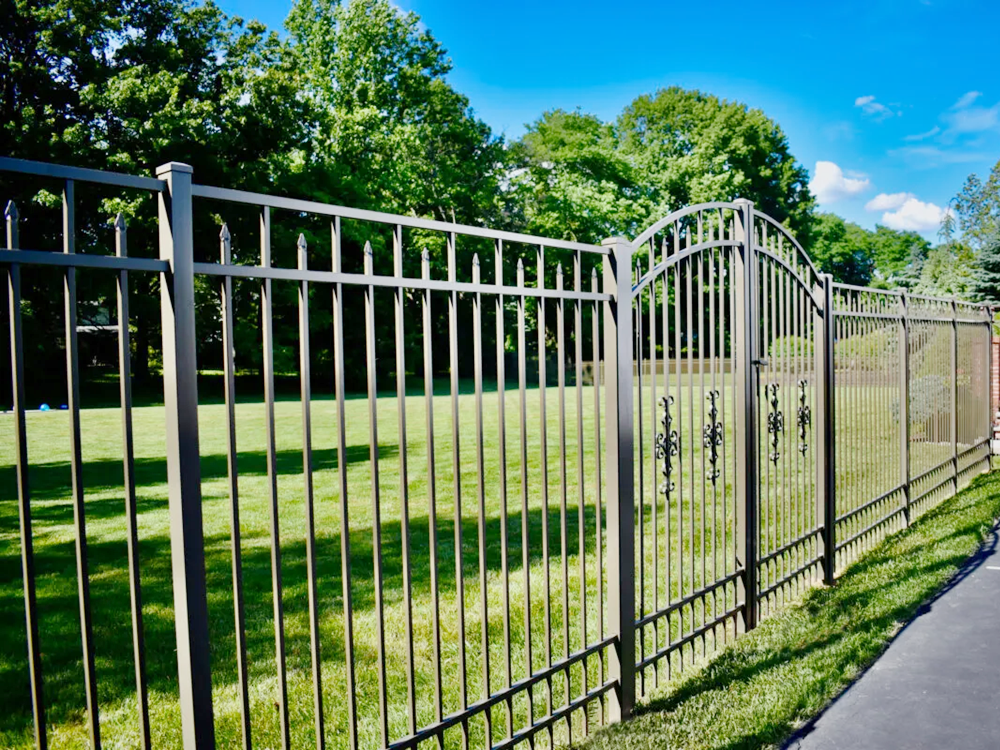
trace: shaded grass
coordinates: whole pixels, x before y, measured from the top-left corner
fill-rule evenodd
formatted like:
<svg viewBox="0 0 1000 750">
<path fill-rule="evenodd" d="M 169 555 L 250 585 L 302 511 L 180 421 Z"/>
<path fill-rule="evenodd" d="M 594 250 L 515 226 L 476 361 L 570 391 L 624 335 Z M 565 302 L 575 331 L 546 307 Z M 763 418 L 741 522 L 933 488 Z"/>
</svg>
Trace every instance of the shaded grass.
<svg viewBox="0 0 1000 750">
<path fill-rule="evenodd" d="M 916 524 L 885 540 L 848 569 L 835 587 L 810 590 L 801 603 L 762 623 L 759 628 L 722 652 L 702 669 L 685 675 L 638 709 L 635 720 L 600 731 L 585 745 L 589 750 L 637 748 L 760 748 L 780 745 L 799 726 L 826 706 L 879 656 L 904 624 L 918 614 L 922 606 L 955 576 L 988 535 L 1000 513 L 1000 474 L 977 477 L 970 487 L 923 516 Z"/>
</svg>

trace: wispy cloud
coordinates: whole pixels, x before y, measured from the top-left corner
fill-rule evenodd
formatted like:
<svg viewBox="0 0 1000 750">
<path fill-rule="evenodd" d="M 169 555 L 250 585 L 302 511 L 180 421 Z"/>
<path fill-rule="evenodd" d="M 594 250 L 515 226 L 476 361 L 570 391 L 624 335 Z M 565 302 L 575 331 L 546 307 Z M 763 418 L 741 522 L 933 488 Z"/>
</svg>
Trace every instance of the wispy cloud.
<svg viewBox="0 0 1000 750">
<path fill-rule="evenodd" d="M 823 134 L 830 142 L 849 141 L 853 140 L 855 133 L 855 127 L 850 122 L 842 121 L 831 123 L 823 127 Z"/>
<path fill-rule="evenodd" d="M 932 168 L 952 164 L 963 164 L 995 159 L 995 155 L 974 147 L 950 148 L 943 148 L 933 145 L 925 145 L 921 146 L 906 146 L 888 151 L 889 156 L 903 159 L 910 166 L 916 168 Z"/>
<path fill-rule="evenodd" d="M 971 105 L 977 99 L 982 96 L 982 92 L 976 91 L 970 91 L 965 94 L 953 105 L 952 109 L 962 109 Z"/>
<path fill-rule="evenodd" d="M 833 162 L 825 161 L 818 161 L 815 166 L 813 177 L 809 184 L 809 188 L 820 204 L 827 205 L 849 197 L 855 196 L 869 189 L 871 182 L 866 176 L 854 173 L 846 174 L 839 165 Z"/>
<path fill-rule="evenodd" d="M 941 127 L 936 125 L 926 132 L 905 136 L 904 141 L 913 142 L 922 141 L 935 136 L 941 132 Z"/>
<path fill-rule="evenodd" d="M 865 114 L 873 118 L 877 121 L 883 121 L 900 113 L 891 106 L 878 102 L 876 96 L 871 95 L 856 97 L 854 106 L 862 109 Z"/>
</svg>

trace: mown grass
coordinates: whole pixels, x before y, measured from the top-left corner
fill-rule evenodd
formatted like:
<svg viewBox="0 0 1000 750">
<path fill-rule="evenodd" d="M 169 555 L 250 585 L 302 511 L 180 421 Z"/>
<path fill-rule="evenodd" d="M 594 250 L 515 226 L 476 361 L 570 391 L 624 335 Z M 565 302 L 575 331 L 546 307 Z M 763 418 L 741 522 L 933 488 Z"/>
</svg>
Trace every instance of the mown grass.
<svg viewBox="0 0 1000 750">
<path fill-rule="evenodd" d="M 728 648 L 700 670 L 687 673 L 640 707 L 635 720 L 600 731 L 584 746 L 589 750 L 640 748 L 759 748 L 779 746 L 796 728 L 816 714 L 869 666 L 881 653 L 906 622 L 957 573 L 987 537 L 1000 513 L 1000 473 L 978 477 L 971 486 L 920 518 L 916 523 L 881 543 L 847 569 L 835 587 L 809 590 L 801 603 L 786 609 Z"/>
<path fill-rule="evenodd" d="M 451 404 L 446 383 L 436 383 L 434 404 L 436 502 L 430 510 L 425 400 L 418 390 L 407 395 L 406 414 L 417 726 L 435 720 L 435 672 L 441 668 L 444 714 L 461 709 L 461 659 L 464 646 L 469 701 L 483 696 L 482 603 L 486 599 L 491 692 L 505 687 L 503 535 L 498 406 L 495 384 L 487 384 L 483 410 L 484 463 L 478 471 L 475 395 L 464 381 L 459 398 L 458 484 L 461 490 L 461 564 L 457 566 Z M 526 393 L 527 516 L 522 512 L 518 391 L 506 390 L 507 514 L 512 679 L 528 676 L 524 611 L 530 610 L 531 672 L 546 666 L 549 632 L 553 659 L 597 640 L 600 605 L 597 569 L 597 481 L 604 457 L 596 450 L 593 388 L 582 387 L 583 444 L 577 444 L 575 386 L 566 391 L 566 472 L 563 480 L 557 388 L 546 388 L 547 462 L 542 463 L 540 389 Z M 391 740 L 408 734 L 406 698 L 407 629 L 403 594 L 400 443 L 396 397 L 388 393 L 378 396 L 380 538 L 375 543 L 367 399 L 347 399 L 345 421 L 359 738 L 363 747 L 380 745 L 374 554 L 380 550 L 384 574 L 388 721 Z M 67 413 L 59 411 L 27 415 L 43 670 L 51 748 L 87 746 L 81 658 Z M 101 727 L 106 747 L 138 747 L 124 514 L 120 410 L 109 407 L 82 410 L 85 497 Z M 651 391 L 644 394 L 644 438 L 635 442 L 644 484 L 644 558 L 636 567 L 645 577 L 644 611 L 656 605 L 650 571 L 658 554 L 660 605 L 733 568 L 735 458 L 731 382 L 722 378 L 725 471 L 716 488 L 705 479 L 701 440 L 686 438 L 676 482 L 687 494 L 670 498 L 671 536 L 662 533 L 669 507 L 654 488 L 658 482 L 651 449 L 655 418 Z M 157 747 L 180 747 L 162 406 L 135 408 L 135 464 L 151 722 Z M 256 747 L 279 747 L 264 409 L 258 397 L 244 389 L 236 410 L 243 568 L 253 739 Z M 216 728 L 219 746 L 236 746 L 240 737 L 227 480 L 225 406 L 207 397 L 199 408 L 201 461 Z M 304 519 L 301 402 L 291 397 L 276 403 L 276 458 L 292 747 L 314 746 Z M 328 396 L 312 400 L 312 433 L 323 694 L 328 747 L 347 746 L 346 675 L 341 569 L 336 407 Z M 0 415 L 0 702 L 0 746 L 30 746 L 31 734 L 11 414 Z M 797 457 L 781 487 L 769 485 L 763 517 L 773 542 L 802 533 L 810 522 L 806 486 L 811 480 L 810 463 Z M 700 437 L 706 407 L 697 378 L 693 392 L 674 383 L 675 415 L 684 435 Z M 838 479 L 850 486 L 884 473 L 885 452 L 867 443 Z M 433 604 L 429 529 L 437 528 L 442 653 L 432 650 Z M 700 613 L 672 619 L 672 632 L 697 625 L 725 603 L 712 601 Z M 530 723 L 528 697 L 522 694 L 512 704 L 514 730 Z M 533 690 L 534 717 L 545 715 L 550 699 L 548 682 Z M 505 736 L 507 713 L 500 705 L 491 714 L 495 741 Z M 527 526 L 530 599 L 526 604 L 521 536 Z M 585 666 L 588 687 L 600 684 L 601 662 L 592 656 Z M 556 707 L 566 696 L 566 677 L 560 673 L 550 683 Z M 569 675 L 573 696 L 583 688 L 584 667 L 576 664 Z M 482 743 L 485 727 L 482 714 L 468 728 L 474 745 Z M 461 747 L 461 726 L 446 732 L 446 746 Z M 875 415 L 879 401 L 868 393 L 857 402 Z M 481 485 L 485 558 L 479 555 Z M 580 738 L 581 711 L 573 715 L 574 738 Z M 568 740 L 566 723 L 559 724 L 554 740 Z M 599 705 L 590 705 L 591 727 L 600 716 Z M 652 528 L 653 503 L 659 506 L 657 533 Z M 664 574 L 668 561 L 675 574 L 668 587 Z M 795 408 L 790 384 L 784 409 Z M 551 590 L 551 608 L 543 602 L 546 584 Z M 559 507 L 566 492 L 565 524 Z"/>
</svg>

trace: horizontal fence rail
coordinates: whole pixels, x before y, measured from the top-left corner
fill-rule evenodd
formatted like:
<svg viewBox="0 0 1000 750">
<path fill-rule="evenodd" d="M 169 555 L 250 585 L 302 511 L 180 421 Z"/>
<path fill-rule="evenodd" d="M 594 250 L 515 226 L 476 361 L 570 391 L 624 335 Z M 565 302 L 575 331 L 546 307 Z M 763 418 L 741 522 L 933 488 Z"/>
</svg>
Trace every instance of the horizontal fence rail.
<svg viewBox="0 0 1000 750">
<path fill-rule="evenodd" d="M 641 699 L 849 564 L 887 534 L 905 526 L 989 466 L 991 310 L 985 306 L 833 283 L 786 230 L 746 201 L 710 203 L 674 212 L 632 241 L 615 237 L 598 246 L 203 185 L 186 165 L 170 163 L 149 178 L 0 158 L 0 185 L 8 194 L 5 248 L 0 250 L 11 387 L 0 465 L 15 496 L 18 531 L 1 540 L 11 623 L 3 658 L 21 665 L 3 732 L 27 746 L 117 746 L 382 748 L 560 746 L 579 741 L 601 725 L 627 718 Z M 37 378 L 44 335 L 61 354 L 58 382 Z M 65 409 L 32 410 L 44 387 L 65 393 Z M 148 363 L 162 372 L 162 391 L 148 397 Z"/>
</svg>

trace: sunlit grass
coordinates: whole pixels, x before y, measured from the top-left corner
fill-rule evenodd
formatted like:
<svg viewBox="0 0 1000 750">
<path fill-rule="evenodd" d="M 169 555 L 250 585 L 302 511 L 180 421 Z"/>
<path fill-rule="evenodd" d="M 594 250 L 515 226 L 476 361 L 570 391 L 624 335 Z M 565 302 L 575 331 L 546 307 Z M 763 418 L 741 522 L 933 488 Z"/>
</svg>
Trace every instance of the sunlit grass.
<svg viewBox="0 0 1000 750">
<path fill-rule="evenodd" d="M 381 394 L 377 403 L 380 539 L 374 538 L 368 402 L 363 397 L 347 399 L 345 422 L 359 739 L 364 747 L 381 744 L 374 550 L 382 552 L 389 740 L 407 735 L 407 632 L 413 635 L 417 727 L 436 720 L 436 671 L 441 670 L 443 715 L 462 708 L 461 647 L 465 650 L 468 702 L 483 697 L 481 560 L 479 555 L 480 485 L 482 490 L 491 692 L 506 685 L 501 479 L 497 391 L 488 383 L 483 412 L 483 472 L 478 468 L 475 394 L 464 380 L 458 406 L 462 565 L 457 578 L 451 402 L 446 384 L 438 382 L 434 402 L 435 517 L 442 653 L 434 652 L 426 407 L 422 392 L 408 393 L 406 446 L 412 577 L 412 627 L 407 627 L 402 564 L 401 451 L 396 394 Z M 557 388 L 546 388 L 547 463 L 542 464 L 540 389 L 530 388 L 525 399 L 530 599 L 531 670 L 547 665 L 547 642 L 555 659 L 598 640 L 597 491 L 604 456 L 597 453 L 593 387 L 581 387 L 583 442 L 578 445 L 576 389 L 570 384 L 566 392 L 565 481 Z M 732 379 L 718 374 L 725 438 L 716 485 L 706 479 L 701 432 L 706 415 L 700 380 L 673 382 L 674 410 L 684 441 L 675 477 L 685 494 L 672 493 L 668 512 L 651 446 L 660 414 L 646 382 L 635 449 L 644 533 L 638 573 L 646 585 L 636 610 L 648 612 L 734 569 L 735 447 Z M 69 414 L 57 411 L 28 414 L 33 516 L 46 705 L 52 748 L 86 746 L 72 504 L 69 499 Z M 102 733 L 109 747 L 135 747 L 138 742 L 122 482 L 121 414 L 115 407 L 82 410 L 84 484 Z M 157 747 L 180 747 L 162 406 L 134 409 L 142 587 L 151 719 Z M 270 528 L 264 406 L 254 397 L 236 404 L 241 529 L 253 738 L 257 747 L 280 746 L 269 535 Z M 295 747 L 315 745 L 307 595 L 301 403 L 293 398 L 276 402 L 277 473 L 291 729 Z M 200 443 L 216 730 L 220 747 L 235 745 L 240 736 L 226 458 L 225 405 L 210 402 L 200 407 Z M 326 396 L 311 402 L 317 561 L 325 730 L 330 747 L 346 747 L 348 729 L 335 402 Z M 0 697 L 7 709 L 0 718 L 0 744 L 29 746 L 31 736 L 11 414 L 0 415 Z M 505 392 L 511 677 L 527 677 L 518 391 Z M 785 485 L 768 485 L 763 525 L 773 540 L 808 529 L 814 466 L 809 458 L 786 464 Z M 883 472 L 885 449 L 865 445 L 840 478 L 849 485 Z M 670 623 L 674 636 L 728 606 L 714 600 Z M 543 681 L 533 690 L 535 718 L 547 712 L 549 683 Z M 513 700 L 513 729 L 529 724 L 528 697 Z M 491 713 L 495 741 L 506 735 L 507 711 L 501 703 Z M 588 688 L 601 684 L 601 662 L 595 655 L 586 664 Z M 482 743 L 485 726 L 483 714 L 469 722 L 474 744 Z M 565 676 L 551 680 L 556 707 L 566 700 Z M 464 588 L 465 639 L 460 637 L 457 579 Z M 583 666 L 569 670 L 573 696 L 583 690 Z M 582 502 L 585 587 L 580 588 L 580 516 Z M 563 563 L 561 503 L 565 492 L 566 555 Z M 447 731 L 447 745 L 459 746 L 462 726 Z M 572 716 L 573 738 L 581 737 L 582 712 Z M 568 618 L 563 608 L 564 569 L 568 575 Z M 569 739 L 564 722 L 556 730 L 557 743 Z M 722 642 L 722 630 L 710 633 L 708 647 Z M 790 392 L 782 405 L 792 414 L 796 403 Z M 548 520 L 548 557 L 544 555 L 543 523 Z M 795 451 L 791 429 L 781 450 Z M 600 717 L 600 706 L 591 705 L 591 727 Z M 544 595 L 547 577 L 552 601 L 547 614 Z M 879 406 L 865 401 L 877 420 Z M 703 650 L 687 648 L 689 660 Z"/>
<path fill-rule="evenodd" d="M 742 748 L 749 749 L 779 746 L 796 727 L 814 715 L 865 669 L 878 656 L 898 631 L 961 567 L 987 536 L 1000 512 L 1000 476 L 995 473 L 976 479 L 971 487 L 932 510 L 907 529 L 881 543 L 846 570 L 835 587 L 812 589 L 799 604 L 786 609 L 721 653 L 703 669 L 691 671 L 652 696 L 633 721 L 603 730 L 585 746 L 591 750 L 641 748 Z"/>
</svg>

